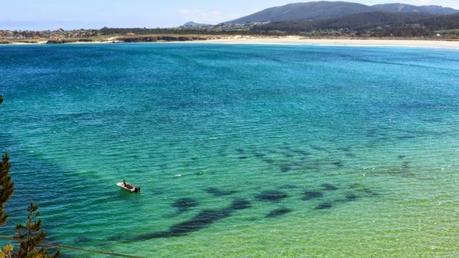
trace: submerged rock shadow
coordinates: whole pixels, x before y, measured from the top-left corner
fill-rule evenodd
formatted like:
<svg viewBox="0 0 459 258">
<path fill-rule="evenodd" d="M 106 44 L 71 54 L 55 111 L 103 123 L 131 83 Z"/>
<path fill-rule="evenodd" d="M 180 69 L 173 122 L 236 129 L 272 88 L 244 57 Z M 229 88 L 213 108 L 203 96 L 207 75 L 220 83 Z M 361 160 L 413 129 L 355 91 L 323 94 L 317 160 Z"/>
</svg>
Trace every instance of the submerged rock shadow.
<svg viewBox="0 0 459 258">
<path fill-rule="evenodd" d="M 177 199 L 172 205 L 172 207 L 176 208 L 178 213 L 180 214 L 186 212 L 190 209 L 199 205 L 199 202 L 196 200 L 192 198 L 180 198 L 182 199 Z"/>
<path fill-rule="evenodd" d="M 266 215 L 265 218 L 276 218 L 287 214 L 291 212 L 292 212 L 292 210 L 284 207 L 280 207 L 282 208 L 278 208 L 274 210 L 273 210 Z"/>
<path fill-rule="evenodd" d="M 256 199 L 261 201 L 274 202 L 278 202 L 288 197 L 288 194 L 284 192 L 276 190 L 268 190 L 260 193 L 255 196 Z"/>
<path fill-rule="evenodd" d="M 325 210 L 332 209 L 336 205 L 351 202 L 353 202 L 365 197 L 372 197 L 377 196 L 377 193 L 376 193 L 367 187 L 359 183 L 355 183 L 350 185 L 348 189 L 345 189 L 344 197 L 343 198 L 339 198 L 331 201 L 327 201 L 319 204 L 314 207 L 314 209 L 319 210 Z M 335 191 L 339 189 L 337 188 L 332 188 L 336 190 L 332 190 L 330 191 Z M 322 186 L 326 185 L 328 184 L 324 184 Z"/>
<path fill-rule="evenodd" d="M 323 193 L 318 191 L 305 191 L 303 194 L 302 200 L 305 201 L 306 201 L 319 198 L 323 197 Z"/>
<path fill-rule="evenodd" d="M 243 210 L 251 207 L 250 202 L 244 199 L 235 199 L 230 206 L 220 209 L 212 209 L 204 210 L 200 212 L 189 220 L 176 224 L 172 226 L 166 231 L 159 231 L 151 233 L 143 234 L 135 237 L 130 240 L 133 241 L 144 241 L 157 238 L 166 238 L 184 236 L 190 233 L 201 230 L 208 227 L 212 224 L 217 222 L 230 216 L 235 212 L 239 210 Z"/>
</svg>

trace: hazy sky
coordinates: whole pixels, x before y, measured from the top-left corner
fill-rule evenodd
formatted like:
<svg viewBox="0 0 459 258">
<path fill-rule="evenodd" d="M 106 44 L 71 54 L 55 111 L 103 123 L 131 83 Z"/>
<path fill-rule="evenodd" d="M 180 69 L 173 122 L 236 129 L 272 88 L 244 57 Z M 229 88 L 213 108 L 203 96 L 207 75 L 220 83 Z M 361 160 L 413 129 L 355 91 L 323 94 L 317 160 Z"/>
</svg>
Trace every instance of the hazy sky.
<svg viewBox="0 0 459 258">
<path fill-rule="evenodd" d="M 62 28 L 66 29 L 83 28 L 100 28 L 104 26 L 113 27 L 163 27 L 180 25 L 188 21 L 193 21 L 207 23 L 219 23 L 240 17 L 260 10 L 269 7 L 282 5 L 293 2 L 303 2 L 299 0 L 0 0 L 0 29 L 53 29 Z M 419 5 L 429 5 L 433 4 L 459 8 L 459 0 L 392 0 L 357 0 L 352 2 L 370 4 L 394 2 L 401 2 Z"/>
</svg>

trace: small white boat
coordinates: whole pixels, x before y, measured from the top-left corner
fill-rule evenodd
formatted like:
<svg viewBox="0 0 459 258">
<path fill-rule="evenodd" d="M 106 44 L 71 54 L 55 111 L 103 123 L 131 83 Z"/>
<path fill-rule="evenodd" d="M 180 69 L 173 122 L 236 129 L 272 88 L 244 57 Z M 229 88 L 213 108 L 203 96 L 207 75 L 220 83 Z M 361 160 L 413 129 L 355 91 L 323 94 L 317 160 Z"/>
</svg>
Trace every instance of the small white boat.
<svg viewBox="0 0 459 258">
<path fill-rule="evenodd" d="M 135 186 L 126 182 L 120 182 L 116 184 L 118 185 L 117 186 L 124 190 L 125 190 L 132 193 L 136 193 L 140 192 L 140 187 Z"/>
</svg>

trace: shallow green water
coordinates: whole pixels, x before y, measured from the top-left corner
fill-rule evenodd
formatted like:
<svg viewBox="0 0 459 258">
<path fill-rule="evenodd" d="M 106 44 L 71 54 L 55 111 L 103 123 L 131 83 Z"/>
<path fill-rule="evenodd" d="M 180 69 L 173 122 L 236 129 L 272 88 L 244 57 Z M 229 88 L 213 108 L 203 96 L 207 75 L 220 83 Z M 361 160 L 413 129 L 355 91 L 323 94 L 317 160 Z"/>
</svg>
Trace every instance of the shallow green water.
<svg viewBox="0 0 459 258">
<path fill-rule="evenodd" d="M 17 190 L 8 207 L 13 224 L 24 219 L 26 203 L 32 200 L 39 202 L 50 240 L 83 247 L 151 257 L 392 257 L 458 257 L 459 251 L 459 52 L 447 50 L 387 48 L 288 46 L 185 45 L 176 44 L 134 44 L 128 45 L 74 46 L 0 46 L 0 93 L 6 97 L 1 109 L 0 148 L 11 153 Z M 124 178 L 143 187 L 141 194 L 131 195 L 118 190 L 115 184 Z M 80 257 L 88 254 L 67 253 Z"/>
</svg>

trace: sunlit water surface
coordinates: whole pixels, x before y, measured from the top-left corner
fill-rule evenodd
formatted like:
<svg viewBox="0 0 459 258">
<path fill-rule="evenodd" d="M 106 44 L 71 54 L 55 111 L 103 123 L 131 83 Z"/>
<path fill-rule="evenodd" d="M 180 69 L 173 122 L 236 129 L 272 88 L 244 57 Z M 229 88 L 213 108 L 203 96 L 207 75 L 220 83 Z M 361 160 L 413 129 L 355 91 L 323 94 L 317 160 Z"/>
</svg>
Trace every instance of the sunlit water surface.
<svg viewBox="0 0 459 258">
<path fill-rule="evenodd" d="M 256 46 L 161 44 L 120 45 L 0 46 L 0 93 L 6 97 L 0 109 L 0 147 L 11 154 L 16 191 L 8 206 L 11 225 L 24 220 L 26 204 L 32 200 L 39 203 L 49 241 L 87 248 L 151 257 L 301 257 L 314 256 L 343 257 L 459 257 L 459 51 L 427 49 L 300 46 Z M 129 194 L 121 191 L 114 185 L 123 178 L 142 187 L 141 194 Z M 62 251 L 78 257 L 97 255 Z M 12 234 L 13 226 L 2 231 Z"/>
</svg>

